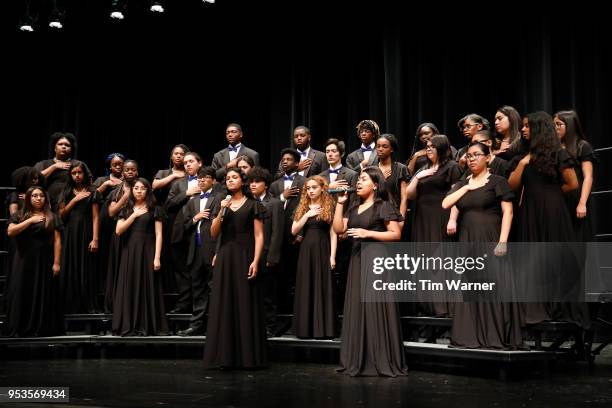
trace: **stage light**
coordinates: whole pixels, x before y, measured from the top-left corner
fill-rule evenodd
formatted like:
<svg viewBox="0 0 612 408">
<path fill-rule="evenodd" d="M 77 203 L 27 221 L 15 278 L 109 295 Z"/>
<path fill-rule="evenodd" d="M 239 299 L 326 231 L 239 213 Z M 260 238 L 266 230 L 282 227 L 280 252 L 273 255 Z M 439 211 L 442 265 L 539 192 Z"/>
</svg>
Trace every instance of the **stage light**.
<svg viewBox="0 0 612 408">
<path fill-rule="evenodd" d="M 36 18 L 32 17 L 31 13 L 30 12 L 30 1 L 25 2 L 25 11 L 24 15 L 21 20 L 20 23 L 19 27 L 20 31 L 29 32 L 33 32 L 34 30 L 35 22 Z"/>
<path fill-rule="evenodd" d="M 51 13 L 50 18 L 49 27 L 51 28 L 58 29 L 62 29 L 63 27 L 64 15 L 66 13 L 61 12 L 57 6 L 56 0 L 54 0 L 53 3 L 53 9 Z"/>
<path fill-rule="evenodd" d="M 111 5 L 111 11 L 110 16 L 112 19 L 119 20 L 123 20 L 125 17 L 124 13 L 125 5 L 125 1 L 123 0 L 112 0 Z"/>
<path fill-rule="evenodd" d="M 155 0 L 151 2 L 151 5 L 150 10 L 153 12 L 159 13 L 163 13 L 164 12 L 164 8 L 162 2 L 163 1 Z"/>
</svg>

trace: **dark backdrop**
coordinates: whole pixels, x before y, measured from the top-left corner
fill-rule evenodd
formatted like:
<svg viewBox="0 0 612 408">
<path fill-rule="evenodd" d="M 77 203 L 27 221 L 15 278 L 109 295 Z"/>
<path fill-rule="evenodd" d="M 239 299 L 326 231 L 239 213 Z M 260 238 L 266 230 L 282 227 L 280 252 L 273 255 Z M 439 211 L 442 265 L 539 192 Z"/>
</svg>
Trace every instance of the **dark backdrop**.
<svg viewBox="0 0 612 408">
<path fill-rule="evenodd" d="M 610 80 L 612 47 L 607 34 L 609 23 L 601 9 L 550 9 L 506 4 L 486 9 L 464 3 L 459 6 L 419 6 L 400 4 L 364 4 L 308 1 L 267 2 L 220 0 L 214 5 L 204 5 L 198 0 L 174 0 L 166 5 L 167 13 L 157 17 L 146 11 L 148 1 L 130 0 L 125 21 L 118 23 L 108 19 L 110 1 L 66 0 L 67 20 L 63 33 L 52 33 L 43 28 L 34 33 L 21 33 L 16 29 L 23 1 L 14 2 L 2 21 L 9 43 L 3 53 L 4 155 L 1 185 L 8 185 L 11 169 L 48 157 L 48 136 L 57 129 L 76 133 L 79 143 L 78 157 L 86 161 L 97 176 L 103 173 L 103 157 L 116 150 L 138 160 L 145 178 L 167 165 L 171 145 L 183 142 L 202 154 L 208 164 L 214 152 L 225 146 L 224 131 L 227 122 L 239 122 L 245 130 L 244 143 L 260 152 L 264 165 L 275 167 L 280 149 L 290 144 L 291 128 L 303 124 L 311 128 L 316 149 L 330 136 L 346 140 L 350 150 L 359 146 L 354 128 L 359 119 L 376 119 L 384 132 L 396 133 L 402 145 L 397 157 L 404 162 L 411 150 L 416 126 L 423 121 L 433 121 L 458 146 L 463 144 L 455 122 L 466 113 L 478 112 L 492 120 L 497 106 L 510 103 L 522 112 L 576 108 L 595 147 L 612 146 L 607 130 L 612 103 Z M 596 189 L 610 189 L 610 155 L 603 154 Z M 39 12 L 39 23 L 45 23 L 45 7 Z"/>
</svg>

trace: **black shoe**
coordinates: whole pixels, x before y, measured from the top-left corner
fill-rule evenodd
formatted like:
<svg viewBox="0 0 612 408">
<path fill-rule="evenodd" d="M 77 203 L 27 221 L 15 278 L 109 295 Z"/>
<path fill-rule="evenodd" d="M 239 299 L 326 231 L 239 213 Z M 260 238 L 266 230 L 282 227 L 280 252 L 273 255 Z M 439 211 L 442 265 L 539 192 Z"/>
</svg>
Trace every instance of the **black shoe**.
<svg viewBox="0 0 612 408">
<path fill-rule="evenodd" d="M 187 329 L 180 331 L 177 332 L 177 335 L 182 336 L 201 336 L 205 335 L 205 331 L 201 329 L 196 329 L 191 327 Z"/>
</svg>

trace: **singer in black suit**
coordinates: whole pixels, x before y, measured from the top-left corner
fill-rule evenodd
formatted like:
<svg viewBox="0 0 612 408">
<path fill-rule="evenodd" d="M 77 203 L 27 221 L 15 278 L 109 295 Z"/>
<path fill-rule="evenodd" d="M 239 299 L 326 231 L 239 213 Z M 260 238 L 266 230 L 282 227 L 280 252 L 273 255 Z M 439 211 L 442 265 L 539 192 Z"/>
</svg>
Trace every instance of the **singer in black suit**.
<svg viewBox="0 0 612 408">
<path fill-rule="evenodd" d="M 185 238 L 184 229 L 185 220 L 182 210 L 192 196 L 200 193 L 197 180 L 197 174 L 202 165 L 201 157 L 196 152 L 188 152 L 184 158 L 184 167 L 186 175 L 172 185 L 165 206 L 166 211 L 170 214 L 176 214 L 170 237 L 172 249 L 172 261 L 174 265 L 175 274 L 179 295 L 174 309 L 168 313 L 182 313 L 191 312 L 193 302 L 191 296 L 191 279 L 187 261 L 188 242 Z"/>
<path fill-rule="evenodd" d="M 312 138 L 310 130 L 305 126 L 299 126 L 294 129 L 293 136 L 293 143 L 300 157 L 297 169 L 298 174 L 307 178 L 311 176 L 319 174 L 328 167 L 327 161 L 324 153 L 320 151 L 316 150 L 311 147 L 311 140 Z M 276 178 L 279 178 L 283 176 L 284 171 L 282 167 L 282 163 L 279 163 L 278 170 L 276 174 Z"/>
<path fill-rule="evenodd" d="M 299 202 L 301 191 L 304 185 L 306 178 L 297 174 L 297 171 L 300 155 L 295 149 L 286 148 L 281 151 L 281 164 L 284 174 L 281 179 L 274 181 L 269 188 L 269 192 L 276 197 L 283 203 L 284 215 L 283 249 L 283 261 L 281 277 L 279 284 L 279 309 L 283 312 L 290 313 L 293 306 L 293 294 L 298 251 L 298 246 L 301 239 L 299 235 L 295 240 L 291 232 L 291 227 L 295 210 Z"/>
<path fill-rule="evenodd" d="M 362 168 L 369 166 L 373 166 L 378 164 L 378 157 L 376 153 L 375 144 L 376 140 L 380 137 L 380 130 L 378 124 L 371 120 L 362 120 L 357 126 L 357 134 L 362 143 L 359 149 L 356 150 L 349 154 L 346 160 L 347 166 L 348 167 L 355 171 L 360 172 Z"/>
<path fill-rule="evenodd" d="M 283 203 L 268 192 L 268 188 L 272 178 L 269 170 L 259 167 L 254 167 L 248 174 L 250 191 L 255 199 L 262 203 L 266 210 L 262 219 L 264 228 L 264 246 L 262 255 L 260 260 L 259 281 L 260 288 L 263 299 L 263 304 L 266 323 L 266 332 L 268 337 L 274 336 L 277 330 L 277 324 L 276 320 L 278 299 L 277 290 L 278 271 L 281 258 L 281 251 L 283 246 L 284 218 Z"/>
<path fill-rule="evenodd" d="M 187 264 L 189 268 L 191 282 L 191 293 L 193 301 L 193 311 L 190 326 L 187 330 L 181 331 L 177 334 L 185 336 L 205 334 L 205 316 L 208 310 L 209 301 L 210 285 L 212 278 L 212 262 L 216 249 L 216 239 L 212 238 L 210 231 L 212 220 L 218 212 L 222 198 L 213 192 L 213 185 L 216 174 L 212 166 L 199 169 L 197 177 L 200 194 L 192 196 L 182 210 L 184 222 L 185 235 L 188 241 Z"/>
<path fill-rule="evenodd" d="M 256 165 L 259 165 L 259 153 L 245 146 L 241 143 L 243 136 L 242 127 L 236 123 L 230 123 L 226 129 L 226 138 L 229 144 L 228 148 L 223 149 L 214 154 L 212 166 L 216 171 L 216 177 L 219 182 L 224 182 L 227 169 L 237 167 L 237 159 L 242 156 L 247 156 L 251 158 Z"/>
</svg>

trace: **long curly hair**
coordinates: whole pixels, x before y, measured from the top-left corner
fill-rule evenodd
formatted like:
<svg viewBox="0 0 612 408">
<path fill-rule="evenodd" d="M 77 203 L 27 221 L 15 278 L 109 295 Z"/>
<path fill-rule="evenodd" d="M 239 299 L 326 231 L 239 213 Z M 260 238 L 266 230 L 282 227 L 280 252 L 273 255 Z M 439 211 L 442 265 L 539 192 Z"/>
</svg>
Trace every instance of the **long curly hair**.
<svg viewBox="0 0 612 408">
<path fill-rule="evenodd" d="M 315 219 L 331 223 L 333 219 L 335 205 L 335 201 L 328 192 L 328 185 L 326 180 L 320 176 L 316 175 L 308 178 L 304 184 L 301 195 L 300 201 L 296 209 L 293 220 L 298 221 L 305 213 L 309 211 L 309 206 L 311 201 L 307 194 L 307 183 L 314 180 L 322 189 L 319 202 L 323 210 L 322 213 Z"/>
<path fill-rule="evenodd" d="M 530 132 L 530 146 L 531 162 L 538 171 L 548 176 L 557 177 L 556 164 L 557 153 L 561 150 L 561 145 L 556 133 L 552 117 L 547 113 L 543 111 L 538 111 L 527 115 Z"/>
</svg>

